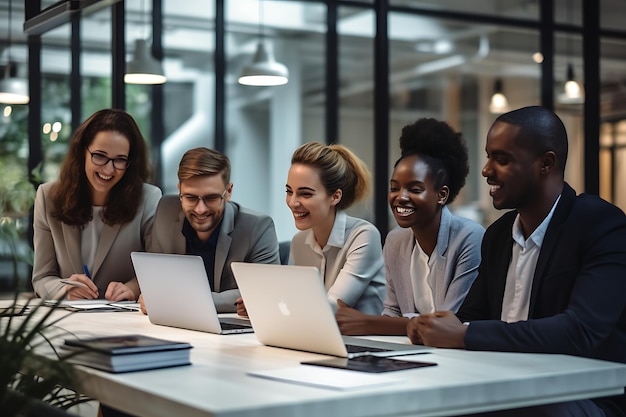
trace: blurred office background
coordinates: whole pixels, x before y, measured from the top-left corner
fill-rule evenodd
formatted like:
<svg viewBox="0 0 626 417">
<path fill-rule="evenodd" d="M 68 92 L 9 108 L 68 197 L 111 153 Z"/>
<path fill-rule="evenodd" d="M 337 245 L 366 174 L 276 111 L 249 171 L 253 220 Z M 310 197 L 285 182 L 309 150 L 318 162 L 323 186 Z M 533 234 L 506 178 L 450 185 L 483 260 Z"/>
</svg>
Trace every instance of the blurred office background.
<svg viewBox="0 0 626 417">
<path fill-rule="evenodd" d="M 371 167 L 375 182 L 374 194 L 349 212 L 374 222 L 384 235 L 395 223 L 387 207 L 388 180 L 398 153 L 398 137 L 403 126 L 425 116 L 446 120 L 464 135 L 470 151 L 470 174 L 466 186 L 451 209 L 488 225 L 496 216 L 481 171 L 485 159 L 484 144 L 486 133 L 494 118 L 508 107 L 492 108 L 491 103 L 495 91 L 505 95 L 509 108 L 540 104 L 553 108 L 565 122 L 571 140 L 567 179 L 577 191 L 595 193 L 626 210 L 626 32 L 623 28 L 626 2 L 618 0 L 260 0 L 0 0 L 0 68 L 3 77 L 29 86 L 29 104 L 0 104 L 0 198 L 3 223 L 18 229 L 19 273 L 28 279 L 30 192 L 34 184 L 55 179 L 73 129 L 94 111 L 106 107 L 124 108 L 136 118 L 153 152 L 154 182 L 166 193 L 176 193 L 176 167 L 183 151 L 200 145 L 215 148 L 229 155 L 233 167 L 234 201 L 273 216 L 280 241 L 289 240 L 296 230 L 284 199 L 284 187 L 291 154 L 299 144 L 309 141 L 345 143 Z M 260 42 L 288 71 L 287 85 L 258 87 L 238 84 L 238 77 L 251 62 Z M 124 83 L 125 64 L 133 59 L 138 39 L 146 42 L 149 55 L 161 62 L 167 82 L 155 86 Z M 579 83 L 580 95 L 572 90 L 566 96 L 563 85 L 570 78 Z M 5 231 L 0 251 L 6 260 L 10 252 Z"/>
</svg>

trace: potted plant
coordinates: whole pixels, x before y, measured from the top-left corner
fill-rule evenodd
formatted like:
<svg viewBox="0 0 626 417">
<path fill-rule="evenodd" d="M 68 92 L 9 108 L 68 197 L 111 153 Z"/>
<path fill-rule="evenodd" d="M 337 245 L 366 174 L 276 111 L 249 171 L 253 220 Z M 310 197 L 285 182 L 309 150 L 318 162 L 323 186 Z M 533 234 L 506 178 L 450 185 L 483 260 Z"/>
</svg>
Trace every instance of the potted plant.
<svg viewBox="0 0 626 417">
<path fill-rule="evenodd" d="M 66 388 L 76 383 L 76 378 L 73 366 L 57 353 L 54 342 L 57 337 L 53 331 L 57 322 L 63 318 L 56 318 L 52 315 L 54 310 L 29 301 L 21 302 L 17 291 L 15 296 L 8 306 L 0 309 L 0 315 L 4 316 L 0 321 L 0 408 L 3 412 L 3 416 L 27 416 L 61 414 L 63 410 L 91 399 Z M 41 354 L 44 350 L 51 354 L 45 356 Z"/>
<path fill-rule="evenodd" d="M 20 157 L 25 141 L 23 125 L 26 110 L 15 113 L 13 122 L 0 122 L 0 148 L 2 152 L 0 160 L 0 254 L 2 260 L 11 264 L 11 268 L 4 268 L 5 291 L 9 287 L 14 294 L 13 300 L 6 300 L 0 308 L 0 408 L 3 416 L 18 416 L 22 417 L 62 415 L 64 409 L 89 400 L 76 392 L 63 388 L 76 383 L 73 366 L 58 354 L 54 345 L 56 324 L 63 317 L 53 316 L 53 308 L 44 307 L 30 299 L 22 299 L 29 274 L 20 274 L 19 265 L 32 265 L 33 252 L 25 237 L 29 222 L 29 214 L 35 200 L 35 189 L 28 179 L 25 158 Z M 44 349 L 49 355 L 41 355 Z"/>
</svg>

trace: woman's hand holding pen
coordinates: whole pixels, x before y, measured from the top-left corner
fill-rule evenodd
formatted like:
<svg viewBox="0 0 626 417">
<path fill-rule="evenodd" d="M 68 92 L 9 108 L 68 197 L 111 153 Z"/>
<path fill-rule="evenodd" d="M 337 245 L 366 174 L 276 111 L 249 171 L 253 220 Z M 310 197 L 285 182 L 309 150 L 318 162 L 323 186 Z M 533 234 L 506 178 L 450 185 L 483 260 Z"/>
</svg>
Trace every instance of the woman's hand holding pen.
<svg viewBox="0 0 626 417">
<path fill-rule="evenodd" d="M 69 278 L 61 280 L 65 285 L 66 295 L 67 300 L 93 299 L 97 299 L 99 295 L 97 286 L 93 282 L 86 274 L 72 274 Z"/>
</svg>

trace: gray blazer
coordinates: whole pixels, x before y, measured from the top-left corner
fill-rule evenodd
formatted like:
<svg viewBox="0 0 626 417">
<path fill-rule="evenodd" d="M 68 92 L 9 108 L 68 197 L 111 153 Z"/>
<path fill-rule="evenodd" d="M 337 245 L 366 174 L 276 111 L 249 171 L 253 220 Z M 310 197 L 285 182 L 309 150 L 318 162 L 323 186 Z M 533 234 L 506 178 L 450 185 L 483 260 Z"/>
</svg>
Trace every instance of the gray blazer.
<svg viewBox="0 0 626 417">
<path fill-rule="evenodd" d="M 218 312 L 236 312 L 235 301 L 240 295 L 230 265 L 234 261 L 255 263 L 280 264 L 277 238 L 273 221 L 269 216 L 252 211 L 242 207 L 238 204 L 230 201 L 225 203 L 225 209 L 216 249 L 214 271 L 214 280 L 216 292 L 212 294 Z M 186 254 L 186 239 L 182 233 L 182 229 L 185 218 L 178 195 L 163 196 L 159 203 L 155 217 L 152 238 L 147 251 L 174 254 Z"/>
<path fill-rule="evenodd" d="M 49 299 L 63 295 L 64 284 L 58 282 L 62 278 L 67 278 L 73 274 L 83 274 L 83 263 L 81 257 L 81 227 L 64 224 L 50 215 L 50 193 L 53 183 L 45 183 L 38 188 L 34 207 L 34 260 L 32 282 L 35 291 L 38 296 Z M 118 224 L 111 226 L 105 224 L 102 233 L 91 272 L 92 279 L 98 288 L 100 297 L 103 298 L 109 283 L 115 281 L 126 283 L 137 294 L 138 288 L 130 256 L 131 251 L 144 251 L 151 234 L 154 214 L 162 191 L 153 185 L 144 184 L 141 203 L 133 220 L 122 225 Z"/>
<path fill-rule="evenodd" d="M 475 222 L 452 214 L 447 207 L 443 207 L 436 248 L 431 256 L 436 256 L 434 267 L 436 276 L 435 287 L 432 292 L 436 310 L 450 310 L 454 312 L 458 310 L 478 273 L 478 268 L 480 261 L 480 249 L 484 228 Z M 388 234 L 383 249 L 383 254 L 386 270 L 387 294 L 384 303 L 383 315 L 398 317 L 408 313 L 418 313 L 414 301 L 410 272 L 412 251 L 415 244 L 415 238 L 411 229 L 397 227 Z"/>
</svg>

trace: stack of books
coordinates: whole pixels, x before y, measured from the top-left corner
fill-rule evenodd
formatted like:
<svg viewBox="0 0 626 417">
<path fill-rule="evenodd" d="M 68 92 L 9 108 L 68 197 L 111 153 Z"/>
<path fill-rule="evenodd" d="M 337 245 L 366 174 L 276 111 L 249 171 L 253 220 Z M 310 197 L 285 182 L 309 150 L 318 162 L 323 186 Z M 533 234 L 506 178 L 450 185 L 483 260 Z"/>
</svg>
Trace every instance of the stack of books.
<svg viewBox="0 0 626 417">
<path fill-rule="evenodd" d="M 186 365 L 190 365 L 190 351 L 192 347 L 189 343 L 166 340 L 140 335 L 122 335 L 120 336 L 110 336 L 85 339 L 66 339 L 63 347 L 66 352 L 62 355 L 64 359 L 71 363 L 87 366 L 106 371 L 116 373 Z"/>
</svg>

